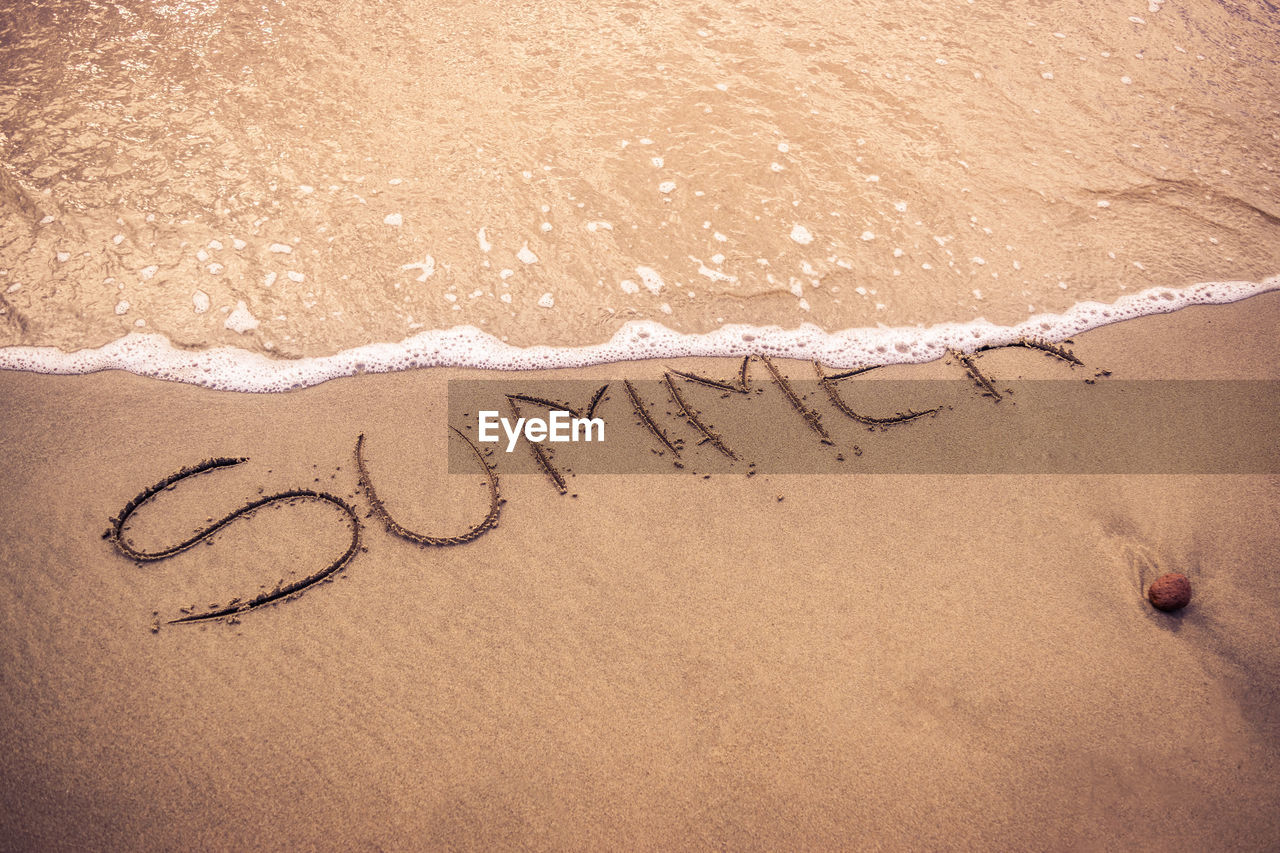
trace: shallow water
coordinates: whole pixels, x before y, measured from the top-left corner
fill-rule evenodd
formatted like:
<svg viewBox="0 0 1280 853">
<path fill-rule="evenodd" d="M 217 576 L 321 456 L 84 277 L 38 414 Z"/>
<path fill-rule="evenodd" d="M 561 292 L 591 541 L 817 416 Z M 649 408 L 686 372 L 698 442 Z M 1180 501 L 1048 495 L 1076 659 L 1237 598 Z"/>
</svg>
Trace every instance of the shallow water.
<svg viewBox="0 0 1280 853">
<path fill-rule="evenodd" d="M 1006 325 L 1155 287 L 1262 278 L 1280 271 L 1280 10 L 1272 3 L 966 3 L 669 2 L 286 2 L 3 0 L 0 10 L 0 345 L 100 346 L 132 332 L 160 332 L 181 348 L 227 345 L 281 356 L 317 355 L 469 324 L 515 346 L 600 344 L 630 320 L 654 320 L 677 332 L 702 333 L 735 323 L 842 329 L 988 320 Z"/>
</svg>

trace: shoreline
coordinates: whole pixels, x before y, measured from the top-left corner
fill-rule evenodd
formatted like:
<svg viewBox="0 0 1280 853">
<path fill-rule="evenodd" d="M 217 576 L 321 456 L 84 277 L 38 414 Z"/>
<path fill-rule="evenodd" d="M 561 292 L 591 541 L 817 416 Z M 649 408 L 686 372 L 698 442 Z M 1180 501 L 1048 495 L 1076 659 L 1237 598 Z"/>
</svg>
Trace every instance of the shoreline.
<svg viewBox="0 0 1280 853">
<path fill-rule="evenodd" d="M 658 358 L 710 358 L 765 354 L 780 358 L 815 359 L 834 369 L 932 362 L 954 349 L 966 352 L 1025 339 L 1059 341 L 1081 333 L 1143 317 L 1169 313 L 1200 305 L 1228 305 L 1280 290 L 1280 275 L 1256 282 L 1207 282 L 1180 289 L 1157 287 L 1127 295 L 1110 304 L 1083 301 L 1061 315 L 1037 314 L 1014 326 L 999 326 L 983 320 L 918 327 L 853 328 L 829 333 L 808 323 L 793 329 L 732 325 L 704 334 L 680 334 L 651 321 L 627 322 L 608 342 L 572 347 L 512 347 L 473 326 L 461 326 L 421 333 L 396 343 L 372 343 L 324 356 L 283 359 L 259 351 L 223 346 L 194 350 L 176 347 L 162 335 L 133 333 L 100 347 L 66 351 L 52 347 L 20 346 L 0 347 L 0 368 L 70 376 L 119 368 L 143 376 L 226 390 L 274 393 L 300 389 L 342 377 L 439 367 L 496 370 L 541 370 L 615 364 Z"/>
</svg>

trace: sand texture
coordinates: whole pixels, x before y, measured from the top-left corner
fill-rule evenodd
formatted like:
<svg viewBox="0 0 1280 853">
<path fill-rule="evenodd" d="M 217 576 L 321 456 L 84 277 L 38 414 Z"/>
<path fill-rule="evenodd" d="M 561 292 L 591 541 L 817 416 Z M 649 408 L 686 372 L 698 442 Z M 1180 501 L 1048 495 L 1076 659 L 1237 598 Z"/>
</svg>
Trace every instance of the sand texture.
<svg viewBox="0 0 1280 853">
<path fill-rule="evenodd" d="M 391 535 L 358 488 L 354 446 L 363 433 L 367 470 L 384 504 L 403 526 L 430 536 L 457 536 L 484 518 L 490 500 L 482 472 L 446 474 L 446 382 L 478 373 L 437 370 L 339 380 L 278 396 L 221 393 L 114 372 L 71 378 L 0 372 L 0 847 L 31 848 L 668 849 L 1274 849 L 1280 839 L 1280 572 L 1280 476 L 1207 475 L 578 475 L 563 497 L 539 474 L 502 476 L 499 525 L 464 545 L 423 547 Z M 1228 306 L 1192 309 L 1094 330 L 1073 343 L 1085 369 L 1036 353 L 1001 351 L 981 356 L 982 369 L 995 378 L 1139 378 L 1280 380 L 1280 294 Z M 118 554 L 103 531 L 135 495 L 182 468 L 216 456 L 250 460 L 183 481 L 138 510 L 127 534 L 141 550 L 168 547 L 248 501 L 291 489 L 330 493 L 355 508 L 363 527 L 359 549 L 333 582 L 229 620 L 187 625 L 167 622 L 290 584 L 339 559 L 352 542 L 349 521 L 338 504 L 310 498 L 268 506 L 167 560 L 137 564 Z M 601 366 L 560 375 L 612 383 L 621 401 L 621 379 L 658 379 L 666 367 L 731 377 L 735 362 L 692 361 Z M 1195 591 L 1190 606 L 1174 615 L 1154 611 L 1145 586 L 1167 570 L 1187 574 Z M 884 369 L 885 378 L 955 378 L 955 363 Z M 811 376 L 809 364 L 778 361 L 783 374 Z"/>
</svg>

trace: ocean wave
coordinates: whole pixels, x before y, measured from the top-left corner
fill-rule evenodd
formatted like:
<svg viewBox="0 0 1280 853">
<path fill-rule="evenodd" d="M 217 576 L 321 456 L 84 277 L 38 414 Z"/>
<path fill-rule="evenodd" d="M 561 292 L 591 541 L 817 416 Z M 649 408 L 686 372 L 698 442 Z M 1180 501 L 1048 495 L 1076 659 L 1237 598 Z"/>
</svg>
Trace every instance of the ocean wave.
<svg viewBox="0 0 1280 853">
<path fill-rule="evenodd" d="M 1062 314 L 1038 314 L 1016 325 L 996 325 L 983 319 L 921 327 L 867 327 L 828 332 L 810 323 L 796 327 L 729 325 L 705 334 L 682 334 L 650 321 L 627 323 L 606 342 L 578 347 L 514 347 L 471 325 L 423 332 L 396 343 L 371 343 L 322 357 L 280 359 L 228 346 L 191 351 L 174 347 L 164 335 L 132 333 L 101 347 L 67 352 L 51 347 L 0 347 L 0 368 L 55 374 L 86 374 L 115 368 L 144 376 L 223 390 L 262 393 L 285 392 L 360 373 L 382 373 L 432 367 L 460 367 L 496 370 L 530 370 L 574 367 L 657 358 L 698 357 L 730 357 L 757 354 L 817 361 L 832 368 L 845 369 L 897 363 L 921 363 L 934 360 L 953 349 L 966 352 L 1028 338 L 1055 342 L 1104 325 L 1148 315 L 1167 313 L 1193 305 L 1225 304 L 1280 288 L 1280 274 L 1255 282 L 1239 281 L 1202 283 L 1179 289 L 1158 287 L 1122 297 L 1113 303 L 1081 302 Z"/>
</svg>

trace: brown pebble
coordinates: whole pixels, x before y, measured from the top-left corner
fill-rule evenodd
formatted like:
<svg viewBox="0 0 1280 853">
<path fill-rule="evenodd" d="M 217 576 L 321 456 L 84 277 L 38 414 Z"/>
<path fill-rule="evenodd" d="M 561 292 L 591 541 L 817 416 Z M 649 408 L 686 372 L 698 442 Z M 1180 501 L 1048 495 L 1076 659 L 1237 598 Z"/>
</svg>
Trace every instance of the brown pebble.
<svg viewBox="0 0 1280 853">
<path fill-rule="evenodd" d="M 1167 573 L 1153 581 L 1148 590 L 1148 597 L 1152 605 L 1159 610 L 1169 612 L 1179 610 L 1186 606 L 1189 602 L 1191 597 L 1191 587 L 1189 579 L 1185 575 L 1178 573 Z"/>
</svg>

